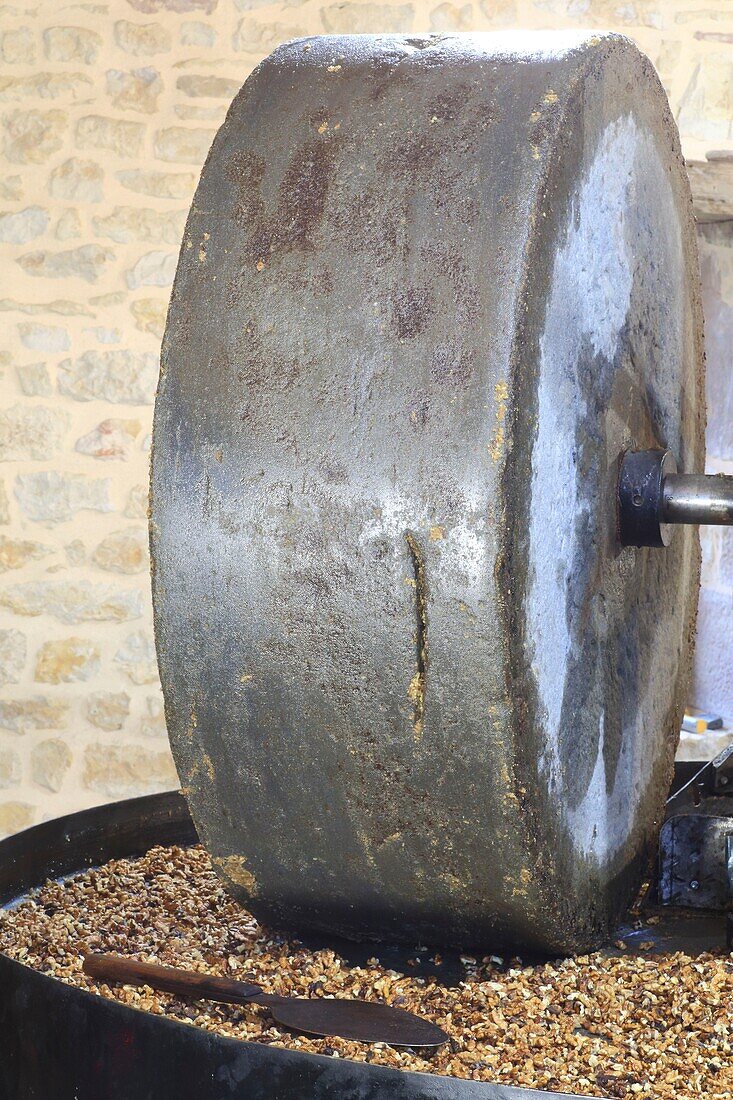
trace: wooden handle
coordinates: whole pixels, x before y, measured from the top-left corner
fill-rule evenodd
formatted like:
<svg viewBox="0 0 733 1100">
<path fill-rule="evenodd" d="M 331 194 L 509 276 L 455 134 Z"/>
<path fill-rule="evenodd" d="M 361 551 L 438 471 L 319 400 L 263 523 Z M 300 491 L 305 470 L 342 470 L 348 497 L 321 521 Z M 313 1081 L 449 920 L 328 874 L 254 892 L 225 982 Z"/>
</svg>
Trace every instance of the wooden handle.
<svg viewBox="0 0 733 1100">
<path fill-rule="evenodd" d="M 146 985 L 159 990 L 189 997 L 206 999 L 235 1004 L 246 1003 L 257 999 L 263 990 L 258 985 L 239 982 L 228 978 L 164 967 L 114 955 L 89 953 L 84 958 L 83 969 L 86 974 L 99 980 L 134 985 Z"/>
</svg>

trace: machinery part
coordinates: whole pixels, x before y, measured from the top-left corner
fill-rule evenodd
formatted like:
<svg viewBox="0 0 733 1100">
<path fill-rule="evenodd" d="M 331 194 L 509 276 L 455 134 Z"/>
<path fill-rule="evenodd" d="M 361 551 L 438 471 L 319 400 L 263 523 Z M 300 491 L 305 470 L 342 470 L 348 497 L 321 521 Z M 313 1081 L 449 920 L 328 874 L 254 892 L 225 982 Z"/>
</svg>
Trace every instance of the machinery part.
<svg viewBox="0 0 733 1100">
<path fill-rule="evenodd" d="M 669 546 L 674 524 L 704 524 L 733 525 L 733 476 L 678 474 L 676 462 L 671 452 L 663 449 L 628 452 L 622 456 L 618 484 L 618 521 L 620 542 L 627 546 Z"/>
<path fill-rule="evenodd" d="M 157 647 L 171 744 L 197 827 L 228 887 L 264 921 L 359 937 L 571 952 L 598 943 L 634 894 L 658 832 L 688 685 L 699 572 L 698 532 L 684 526 L 665 555 L 618 547 L 613 500 L 622 451 L 669 447 L 685 469 L 702 469 L 704 400 L 698 266 L 689 187 L 666 97 L 649 61 L 623 37 L 542 34 L 325 37 L 287 43 L 258 66 L 235 101 L 208 157 L 186 227 L 164 343 L 152 458 L 151 533 Z"/>
<path fill-rule="evenodd" d="M 660 834 L 659 847 L 659 904 L 693 908 L 727 910 L 733 903 L 733 865 L 730 861 L 733 838 L 733 806 L 730 799 L 725 799 L 726 805 L 711 806 L 708 812 L 673 816 L 666 821 Z"/>
</svg>

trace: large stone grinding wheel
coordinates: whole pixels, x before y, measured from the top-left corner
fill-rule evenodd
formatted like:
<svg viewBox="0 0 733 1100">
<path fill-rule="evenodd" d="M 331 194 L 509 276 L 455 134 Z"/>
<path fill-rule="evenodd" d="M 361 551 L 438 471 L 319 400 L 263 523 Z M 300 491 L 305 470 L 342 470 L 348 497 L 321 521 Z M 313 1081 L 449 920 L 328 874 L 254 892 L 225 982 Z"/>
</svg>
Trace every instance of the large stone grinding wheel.
<svg viewBox="0 0 733 1100">
<path fill-rule="evenodd" d="M 154 433 L 151 520 L 157 644 L 172 748 L 197 827 L 229 889 L 260 917 L 281 926 L 408 941 L 569 951 L 587 948 L 608 932 L 637 889 L 662 812 L 690 669 L 699 566 L 697 531 L 683 527 L 665 551 L 620 546 L 613 504 L 620 456 L 626 448 L 671 448 L 683 470 L 704 466 L 701 322 L 691 201 L 675 127 L 650 61 L 623 37 L 475 36 L 326 37 L 286 43 L 257 68 L 237 97 L 207 159 L 187 225 L 168 319 Z"/>
</svg>

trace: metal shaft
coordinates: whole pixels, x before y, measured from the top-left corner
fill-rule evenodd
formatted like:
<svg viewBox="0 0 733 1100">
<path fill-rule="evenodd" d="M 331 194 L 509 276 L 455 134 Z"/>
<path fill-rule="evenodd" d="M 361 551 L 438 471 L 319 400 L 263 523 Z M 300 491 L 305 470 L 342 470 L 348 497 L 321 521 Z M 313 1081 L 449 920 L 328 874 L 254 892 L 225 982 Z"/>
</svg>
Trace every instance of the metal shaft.
<svg viewBox="0 0 733 1100">
<path fill-rule="evenodd" d="M 662 486 L 662 516 L 665 523 L 705 524 L 728 525 L 733 524 L 733 476 L 689 474 L 673 474 L 665 477 Z"/>
<path fill-rule="evenodd" d="M 617 515 L 619 539 L 623 545 L 664 547 L 670 543 L 673 524 L 700 524 L 733 525 L 733 475 L 678 474 L 674 456 L 668 450 L 652 449 L 641 451 L 628 451 L 622 456 L 617 491 Z"/>
</svg>

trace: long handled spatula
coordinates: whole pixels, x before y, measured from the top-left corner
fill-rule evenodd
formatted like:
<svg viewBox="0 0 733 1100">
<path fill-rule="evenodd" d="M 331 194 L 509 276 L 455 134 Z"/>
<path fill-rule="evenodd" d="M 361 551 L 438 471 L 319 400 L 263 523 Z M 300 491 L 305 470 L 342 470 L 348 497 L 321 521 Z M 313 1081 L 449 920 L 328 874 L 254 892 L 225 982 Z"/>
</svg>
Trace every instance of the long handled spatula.
<svg viewBox="0 0 733 1100">
<path fill-rule="evenodd" d="M 394 1046 L 417 1047 L 440 1046 L 450 1038 L 440 1027 L 409 1012 L 380 1002 L 351 999 L 308 999 L 267 994 L 256 984 L 243 983 L 227 978 L 159 966 L 113 955 L 89 953 L 84 958 L 83 969 L 86 974 L 99 980 L 134 985 L 145 985 L 170 993 L 234 1004 L 255 1004 L 265 1007 L 276 1022 L 287 1029 L 315 1036 L 334 1037 L 369 1042 L 383 1042 Z"/>
</svg>

